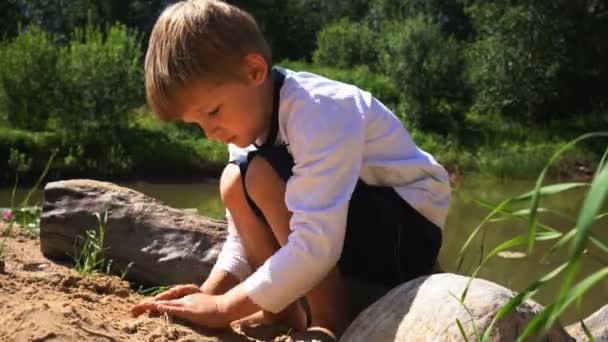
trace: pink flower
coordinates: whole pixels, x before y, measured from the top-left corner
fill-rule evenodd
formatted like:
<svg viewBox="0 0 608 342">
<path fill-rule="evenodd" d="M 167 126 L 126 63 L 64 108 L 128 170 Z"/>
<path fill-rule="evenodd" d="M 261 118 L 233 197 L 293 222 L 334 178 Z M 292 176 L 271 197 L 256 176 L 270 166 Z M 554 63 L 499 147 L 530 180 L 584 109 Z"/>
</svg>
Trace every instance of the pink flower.
<svg viewBox="0 0 608 342">
<path fill-rule="evenodd" d="M 14 216 L 10 210 L 8 211 L 3 212 L 2 217 L 3 220 L 7 221 L 11 221 L 14 217 Z"/>
</svg>

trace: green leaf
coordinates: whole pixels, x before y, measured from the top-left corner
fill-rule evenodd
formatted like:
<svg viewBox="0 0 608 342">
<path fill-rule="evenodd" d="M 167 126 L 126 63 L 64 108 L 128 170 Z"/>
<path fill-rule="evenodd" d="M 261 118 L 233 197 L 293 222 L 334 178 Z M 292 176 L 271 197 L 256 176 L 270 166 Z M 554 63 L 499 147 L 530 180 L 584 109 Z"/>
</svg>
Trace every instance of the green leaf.
<svg viewBox="0 0 608 342">
<path fill-rule="evenodd" d="M 541 314 L 535 317 L 528 325 L 518 340 L 519 341 L 529 337 L 533 334 L 538 332 L 541 327 L 546 333 L 553 325 L 566 308 L 596 284 L 608 278 L 608 267 L 605 267 L 589 276 L 568 291 L 563 300 L 557 301 L 545 308 Z"/>
<path fill-rule="evenodd" d="M 595 340 L 593 336 L 588 328 L 585 324 L 584 321 L 581 320 L 580 323 L 583 330 L 585 334 L 588 339 L 589 342 L 594 342 Z"/>
<path fill-rule="evenodd" d="M 568 263 L 564 263 L 552 271 L 542 277 L 529 286 L 523 291 L 519 293 L 508 302 L 499 310 L 489 326 L 487 328 L 483 336 L 482 341 L 488 341 L 493 327 L 499 320 L 507 314 L 515 309 L 519 305 L 524 302 L 535 294 L 539 289 L 547 284 L 551 280 L 564 270 Z"/>
<path fill-rule="evenodd" d="M 527 235 L 519 235 L 507 241 L 502 243 L 493 249 L 483 260 L 478 266 L 472 274 L 464 289 L 460 299 L 462 301 L 466 300 L 466 295 L 468 292 L 469 287 L 472 281 L 487 262 L 495 255 L 504 250 L 517 246 L 526 244 L 527 240 Z M 556 232 L 543 232 L 541 233 L 537 233 L 536 239 L 540 241 L 541 240 L 550 240 L 558 238 L 562 235 Z"/>
<path fill-rule="evenodd" d="M 48 172 L 49 169 L 56 154 L 57 154 L 57 150 L 53 150 L 41 174 L 35 184 L 28 192 L 21 204 L 21 207 L 25 207 L 29 204 L 29 200 L 33 194 L 40 185 L 42 181 Z"/>
<path fill-rule="evenodd" d="M 579 182 L 573 183 L 562 183 L 545 186 L 539 188 L 538 196 L 545 196 L 554 195 L 562 192 L 581 187 L 589 186 L 589 183 Z M 515 201 L 521 201 L 530 199 L 534 197 L 536 193 L 534 190 L 529 192 L 525 193 L 514 198 Z"/>
<path fill-rule="evenodd" d="M 457 272 L 459 271 L 461 266 L 464 259 L 464 253 L 467 248 L 482 227 L 497 213 L 508 205 L 511 201 L 511 199 L 507 199 L 494 208 L 484 219 L 474 230 L 469 236 L 461 248 L 457 256 Z"/>
<path fill-rule="evenodd" d="M 536 232 L 537 220 L 537 213 L 536 211 L 539 206 L 542 183 L 550 166 L 568 149 L 572 147 L 579 142 L 587 139 L 599 137 L 608 137 L 608 132 L 597 132 L 585 134 L 567 143 L 555 152 L 541 172 L 537 180 L 535 188 L 533 192 L 531 207 L 531 212 L 529 220 L 528 249 L 531 254 L 534 244 L 534 236 Z"/>
<path fill-rule="evenodd" d="M 469 341 L 467 336 L 461 323 L 459 319 L 456 319 L 456 323 L 461 334 L 465 342 L 467 342 Z"/>
<path fill-rule="evenodd" d="M 577 232 L 573 248 L 571 252 L 571 256 L 576 256 L 581 254 L 584 248 L 589 235 L 589 231 L 594 222 L 596 217 L 603 206 L 608 196 L 608 166 L 604 166 L 602 170 L 593 181 L 591 188 L 584 201 L 577 223 Z"/>
</svg>

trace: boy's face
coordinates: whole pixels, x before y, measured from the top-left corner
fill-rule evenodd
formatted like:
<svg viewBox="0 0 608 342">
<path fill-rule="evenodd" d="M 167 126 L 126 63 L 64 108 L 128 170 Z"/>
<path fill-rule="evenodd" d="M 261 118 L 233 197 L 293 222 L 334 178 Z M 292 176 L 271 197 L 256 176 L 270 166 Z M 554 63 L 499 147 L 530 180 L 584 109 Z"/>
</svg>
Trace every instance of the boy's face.
<svg viewBox="0 0 608 342">
<path fill-rule="evenodd" d="M 268 81 L 264 70 L 252 70 L 243 81 L 233 80 L 218 83 L 207 81 L 198 81 L 191 84 L 177 95 L 177 106 L 183 122 L 198 124 L 202 128 L 209 139 L 233 144 L 240 147 L 246 147 L 253 143 L 256 139 L 265 135 L 269 126 L 270 110 L 268 96 Z"/>
</svg>

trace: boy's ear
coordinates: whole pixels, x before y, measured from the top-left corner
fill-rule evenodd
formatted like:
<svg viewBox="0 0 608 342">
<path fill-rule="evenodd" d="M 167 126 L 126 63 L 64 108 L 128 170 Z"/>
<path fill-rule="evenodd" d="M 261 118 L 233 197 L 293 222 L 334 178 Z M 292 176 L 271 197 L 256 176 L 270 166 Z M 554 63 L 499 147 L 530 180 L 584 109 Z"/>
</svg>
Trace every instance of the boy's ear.
<svg viewBox="0 0 608 342">
<path fill-rule="evenodd" d="M 264 83 L 268 75 L 269 67 L 264 57 L 258 53 L 250 53 L 245 56 L 244 61 L 245 74 L 247 81 L 254 85 L 260 85 Z"/>
</svg>

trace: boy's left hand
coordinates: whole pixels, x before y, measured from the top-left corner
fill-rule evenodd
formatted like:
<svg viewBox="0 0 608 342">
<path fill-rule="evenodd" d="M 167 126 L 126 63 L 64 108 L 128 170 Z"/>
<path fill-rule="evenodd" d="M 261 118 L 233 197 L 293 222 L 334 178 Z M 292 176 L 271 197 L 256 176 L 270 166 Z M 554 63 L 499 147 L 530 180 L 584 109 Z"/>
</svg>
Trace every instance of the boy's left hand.
<svg viewBox="0 0 608 342">
<path fill-rule="evenodd" d="M 157 299 L 145 301 L 137 305 L 137 312 L 154 311 L 161 313 L 165 313 L 191 322 L 197 325 L 214 328 L 228 327 L 230 322 L 225 313 L 220 311 L 222 296 L 216 296 L 205 294 L 201 292 L 190 294 L 181 298 L 169 300 L 157 300 Z"/>
</svg>

